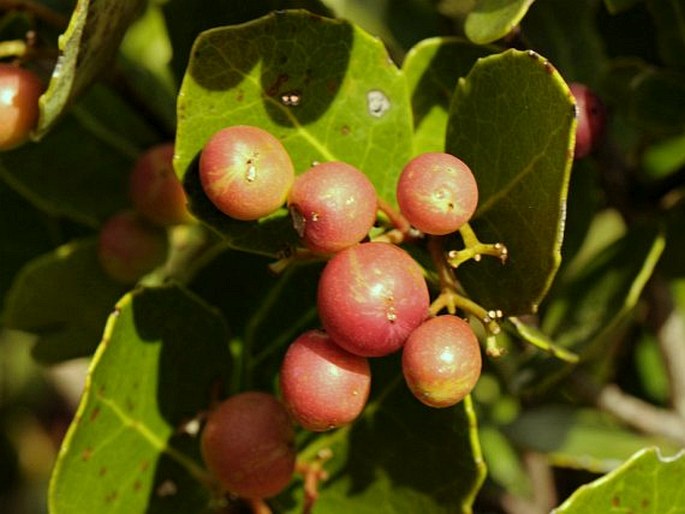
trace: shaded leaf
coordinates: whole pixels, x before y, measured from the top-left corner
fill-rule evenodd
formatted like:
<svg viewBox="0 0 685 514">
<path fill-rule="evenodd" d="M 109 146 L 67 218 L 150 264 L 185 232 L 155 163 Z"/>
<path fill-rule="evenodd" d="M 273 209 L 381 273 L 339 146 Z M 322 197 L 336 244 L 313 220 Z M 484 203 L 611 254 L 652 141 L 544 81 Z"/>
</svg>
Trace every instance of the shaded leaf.
<svg viewBox="0 0 685 514">
<path fill-rule="evenodd" d="M 320 15 L 331 15 L 330 10 L 317 0 L 251 0 L 247 2 L 237 2 L 233 0 L 194 0 L 186 1 L 164 2 L 162 6 L 173 51 L 171 58 L 171 67 L 174 75 L 180 84 L 188 64 L 192 44 L 198 35 L 205 30 L 226 25 L 232 25 L 246 22 L 268 14 L 273 11 L 294 8 L 301 8 Z"/>
<path fill-rule="evenodd" d="M 592 351 L 593 343 L 603 331 L 608 330 L 634 307 L 647 281 L 651 275 L 664 249 L 664 236 L 658 228 L 650 227 L 641 227 L 633 230 L 595 256 L 551 302 L 543 321 L 543 330 L 552 336 L 558 344 L 579 352 Z"/>
<path fill-rule="evenodd" d="M 559 466 L 585 469 L 595 473 L 605 473 L 614 469 L 638 450 L 647 446 L 662 445 L 663 449 L 673 450 L 672 446 L 662 440 L 632 432 L 619 425 L 606 414 L 599 411 L 560 405 L 546 405 L 525 412 L 505 429 L 506 434 L 519 446 L 548 455 L 553 464 Z"/>
<path fill-rule="evenodd" d="M 654 20 L 656 28 L 656 37 L 660 55 L 663 61 L 666 65 L 681 69 L 685 67 L 685 32 L 683 28 L 685 25 L 685 0 L 646 0 L 647 7 Z"/>
<path fill-rule="evenodd" d="M 546 309 L 541 325 L 543 333 L 547 334 L 560 346 L 567 348 L 580 356 L 584 363 L 608 355 L 606 349 L 613 339 L 611 335 L 624 327 L 648 280 L 651 276 L 664 250 L 664 236 L 657 227 L 638 227 L 586 260 L 576 273 L 568 274 L 556 290 L 556 294 Z M 575 367 L 535 356 L 520 370 L 518 387 L 544 394 L 553 390 L 549 385 L 567 375 Z"/>
<path fill-rule="evenodd" d="M 639 512 L 658 514 L 668 512 L 681 512 L 685 501 L 682 485 L 682 477 L 685 472 L 685 459 L 682 451 L 670 457 L 666 457 L 656 448 L 646 448 L 639 451 L 620 467 L 607 475 L 579 489 L 557 509 L 552 511 L 557 514 L 582 514 L 588 512 L 597 512 L 617 510 L 625 512 Z"/>
<path fill-rule="evenodd" d="M 638 77 L 632 84 L 632 94 L 630 106 L 632 116 L 641 127 L 659 133 L 681 133 L 685 128 L 685 112 L 681 107 L 685 102 L 685 74 L 670 71 L 650 70 Z"/>
<path fill-rule="evenodd" d="M 444 151 L 445 143 L 445 134 L 451 97 L 459 78 L 466 76 L 477 59 L 499 51 L 496 47 L 488 47 L 476 45 L 460 38 L 445 37 L 427 39 L 419 43 L 408 52 L 402 70 L 406 78 L 410 93 L 414 118 L 414 154 L 433 151 Z"/>
<path fill-rule="evenodd" d="M 226 217 L 209 202 L 201 189 L 197 175 L 197 156 L 213 132 L 230 125 L 245 124 L 259 126 L 281 139 L 292 158 L 298 173 L 310 167 L 313 162 L 341 160 L 358 167 L 368 175 L 381 197 L 393 203 L 396 179 L 403 165 L 411 154 L 411 111 L 404 77 L 390 60 L 381 42 L 347 22 L 323 18 L 303 11 L 288 11 L 273 14 L 247 24 L 209 30 L 196 40 L 179 98 L 176 168 L 188 189 L 191 207 L 198 217 L 221 233 L 230 245 L 237 248 L 272 255 L 295 242 L 296 236 L 284 209 L 258 222 L 240 222 Z"/>
<path fill-rule="evenodd" d="M 575 121 L 572 97 L 566 85 L 550 63 L 535 53 L 511 50 L 480 59 L 466 78 L 459 81 L 451 104 L 445 149 L 463 160 L 471 167 L 479 186 L 479 206 L 474 216 L 473 228 L 481 241 L 504 243 L 509 251 L 509 258 L 504 265 L 493 259 L 465 263 L 457 272 L 467 291 L 485 307 L 501 309 L 506 316 L 534 312 L 547 291 L 559 265 L 565 207 L 575 133 Z"/>
<path fill-rule="evenodd" d="M 377 391 L 359 420 L 349 427 L 332 432 L 321 434 L 302 450 L 300 458 L 311 459 L 322 449 L 329 448 L 334 456 L 325 466 L 331 477 L 321 485 L 321 493 L 315 508 L 325 513 L 342 514 L 351 512 L 392 514 L 424 512 L 433 514 L 471 512 L 472 503 L 484 477 L 484 466 L 477 441 L 475 415 L 470 409 L 470 399 L 452 408 L 435 409 L 424 406 L 413 397 L 397 374 L 400 362 L 396 359 L 385 359 L 371 363 L 386 366 L 382 379 L 378 366 L 372 370 Z M 276 503 L 277 507 L 288 505 L 287 512 L 301 512 L 283 499 Z M 295 497 L 299 503 L 299 491 Z"/>
<path fill-rule="evenodd" d="M 116 301 L 126 289 L 108 278 L 101 269 L 96 254 L 96 243 L 90 239 L 67 244 L 50 253 L 30 261 L 17 276 L 7 296 L 3 322 L 6 327 L 30 332 L 40 336 L 32 352 L 35 358 L 45 362 L 53 362 L 91 354 L 100 340 L 104 324 Z"/>
<path fill-rule="evenodd" d="M 0 217 L 0 279 L 0 313 L 4 304 L 4 298 L 16 274 L 27 261 L 49 250 L 53 245 L 53 235 L 50 229 L 50 218 L 36 209 L 3 182 L 0 180 L 0 204 L 6 214 Z M 12 213 L 10 217 L 7 213 Z"/>
<path fill-rule="evenodd" d="M 40 100 L 40 117 L 35 133 L 35 137 L 42 137 L 62 115 L 65 111 L 99 76 L 109 66 L 129 25 L 144 4 L 143 0 L 129 0 L 125 1 L 111 0 L 78 0 L 71 17 L 67 30 L 59 39 L 60 56 L 53 72 L 48 88 Z"/>
<path fill-rule="evenodd" d="M 550 60 L 568 82 L 575 81 L 581 82 L 597 90 L 600 78 L 604 76 L 607 64 L 607 58 L 597 21 L 598 2 L 594 0 L 579 2 L 572 0 L 545 0 L 534 3 L 521 25 L 525 38 L 534 49 Z"/>
<path fill-rule="evenodd" d="M 534 0 L 478 0 L 473 10 L 467 15 L 464 27 L 465 34 L 472 41 L 479 44 L 491 43 L 509 34 L 524 17 Z"/>
<path fill-rule="evenodd" d="M 115 212 L 128 205 L 128 175 L 139 152 L 158 141 L 158 135 L 140 119 L 139 115 L 108 89 L 100 86 L 93 88 L 84 100 L 75 106 L 68 115 L 38 144 L 27 144 L 15 150 L 0 154 L 0 176 L 39 208 L 57 216 L 65 216 L 80 223 L 95 226 Z"/>
<path fill-rule="evenodd" d="M 616 14 L 632 7 L 639 2 L 644 0 L 604 0 L 604 4 L 607 10 L 612 14 Z"/>
<path fill-rule="evenodd" d="M 207 478 L 200 459 L 198 439 L 181 429 L 208 407 L 212 399 L 228 381 L 232 364 L 227 344 L 228 334 L 222 319 L 197 298 L 176 287 L 141 289 L 127 295 L 119 302 L 106 327 L 103 340 L 95 356 L 79 409 L 66 437 L 52 477 L 49 498 L 50 511 L 54 514 L 78 512 L 120 513 L 209 512 L 210 494 L 203 481 Z"/>
</svg>

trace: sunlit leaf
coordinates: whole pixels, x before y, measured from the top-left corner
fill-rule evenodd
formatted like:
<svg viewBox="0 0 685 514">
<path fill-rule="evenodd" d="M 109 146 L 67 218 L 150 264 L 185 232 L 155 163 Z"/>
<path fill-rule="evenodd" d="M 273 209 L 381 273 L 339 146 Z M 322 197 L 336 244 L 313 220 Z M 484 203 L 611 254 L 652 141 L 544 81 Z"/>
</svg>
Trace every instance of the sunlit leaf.
<svg viewBox="0 0 685 514">
<path fill-rule="evenodd" d="M 129 25 L 144 3 L 142 0 L 78 0 L 66 31 L 59 39 L 60 56 L 54 70 L 47 90 L 41 98 L 40 103 L 41 113 L 35 136 L 41 137 L 49 130 L 65 111 L 100 75 L 109 66 Z"/>
<path fill-rule="evenodd" d="M 227 330 L 221 318 L 197 298 L 175 287 L 143 289 L 127 295 L 119 302 L 107 324 L 102 342 L 95 356 L 80 406 L 67 435 L 52 477 L 49 498 L 50 512 L 54 514 L 78 512 L 118 513 L 147 512 L 208 512 L 211 498 L 199 452 L 197 418 L 225 388 L 231 369 Z"/>
<path fill-rule="evenodd" d="M 685 470 L 685 458 L 683 452 L 666 457 L 657 448 L 646 448 L 639 451 L 619 468 L 605 476 L 579 489 L 557 509 L 552 512 L 556 514 L 583 514 L 589 512 L 615 511 L 624 512 L 643 512 L 648 514 L 673 513 L 682 511 L 685 501 L 681 479 Z"/>
<path fill-rule="evenodd" d="M 191 208 L 199 218 L 220 232 L 231 246 L 272 256 L 297 239 L 285 209 L 259 222 L 238 222 L 220 213 L 207 199 L 200 187 L 197 175 L 197 157 L 211 135 L 225 126 L 244 124 L 261 127 L 281 139 L 292 158 L 297 172 L 301 173 L 315 162 L 341 160 L 358 167 L 368 175 L 380 196 L 393 203 L 396 179 L 402 167 L 411 154 L 411 110 L 405 81 L 380 41 L 347 22 L 320 17 L 304 11 L 288 11 L 275 13 L 246 24 L 214 29 L 203 33 L 196 41 L 179 97 L 176 167 L 189 192 Z"/>
</svg>

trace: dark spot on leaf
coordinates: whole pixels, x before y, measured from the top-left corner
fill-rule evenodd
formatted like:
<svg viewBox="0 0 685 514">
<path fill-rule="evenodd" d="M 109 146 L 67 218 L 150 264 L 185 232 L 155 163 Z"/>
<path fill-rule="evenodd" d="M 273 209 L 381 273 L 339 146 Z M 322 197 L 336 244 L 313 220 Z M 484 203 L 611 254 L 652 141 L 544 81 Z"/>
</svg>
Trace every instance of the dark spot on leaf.
<svg viewBox="0 0 685 514">
<path fill-rule="evenodd" d="M 244 97 L 244 91 L 241 89 L 240 88 L 237 92 L 236 101 L 241 102 L 243 101 Z"/>
<path fill-rule="evenodd" d="M 336 93 L 338 89 L 339 85 L 338 81 L 332 79 L 327 82 L 326 87 L 327 91 L 332 95 Z"/>
<path fill-rule="evenodd" d="M 277 96 L 281 88 L 289 79 L 289 75 L 285 73 L 280 73 L 276 79 L 266 91 L 266 94 L 271 97 Z"/>
<path fill-rule="evenodd" d="M 129 412 L 134 410 L 135 406 L 135 405 L 131 399 L 127 397 L 126 400 L 126 408 Z"/>
<path fill-rule="evenodd" d="M 99 476 L 102 477 L 106 475 L 107 473 L 107 468 L 103 466 L 104 467 L 101 467 L 98 473 Z"/>
<path fill-rule="evenodd" d="M 81 459 L 85 462 L 87 462 L 91 458 L 93 454 L 93 450 L 91 447 L 87 447 L 82 453 L 81 455 Z"/>
<path fill-rule="evenodd" d="M 90 414 L 89 419 L 90 422 L 92 422 L 96 420 L 100 413 L 100 408 L 101 407 L 98 406 L 94 407 Z"/>
<path fill-rule="evenodd" d="M 115 490 L 113 490 L 105 496 L 105 502 L 109 504 L 110 503 L 112 503 L 117 500 L 118 496 L 118 492 Z"/>
<path fill-rule="evenodd" d="M 649 499 L 645 498 L 644 497 L 641 501 L 641 507 L 646 510 L 649 507 L 650 503 Z"/>
<path fill-rule="evenodd" d="M 349 126 L 347 125 L 343 125 L 340 130 L 341 135 L 345 136 L 349 134 L 351 130 Z"/>
<path fill-rule="evenodd" d="M 555 68 L 549 61 L 545 60 L 543 63 L 545 70 L 550 75 L 554 73 L 555 69 Z"/>
<path fill-rule="evenodd" d="M 619 497 L 617 496 L 613 496 L 611 502 L 612 507 L 617 508 L 619 507 L 621 502 Z"/>
<path fill-rule="evenodd" d="M 100 397 L 103 397 L 106 391 L 106 388 L 104 384 L 100 386 L 97 391 L 97 395 Z"/>
<path fill-rule="evenodd" d="M 142 484 L 140 480 L 136 480 L 133 485 L 133 488 L 136 492 L 141 490 L 142 486 Z"/>
<path fill-rule="evenodd" d="M 140 470 L 141 472 L 145 472 L 148 468 L 149 470 L 150 462 L 146 460 L 145 460 L 141 462 L 140 466 Z"/>
</svg>

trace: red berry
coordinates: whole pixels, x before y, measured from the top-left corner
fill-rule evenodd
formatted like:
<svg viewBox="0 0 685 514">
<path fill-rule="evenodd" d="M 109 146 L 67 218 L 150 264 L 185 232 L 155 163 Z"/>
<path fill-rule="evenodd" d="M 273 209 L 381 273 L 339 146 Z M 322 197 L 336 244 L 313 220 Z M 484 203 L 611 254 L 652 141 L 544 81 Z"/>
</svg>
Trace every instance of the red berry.
<svg viewBox="0 0 685 514">
<path fill-rule="evenodd" d="M 168 243 L 166 232 L 162 229 L 148 224 L 132 211 L 123 211 L 109 218 L 101 228 L 98 243 L 98 259 L 105 272 L 112 278 L 117 281 L 128 284 L 135 282 L 158 266 L 162 264 L 166 258 Z"/>
<path fill-rule="evenodd" d="M 333 343 L 327 334 L 318 330 L 311 330 L 299 336 L 289 347 L 284 358 L 280 373 L 280 382 L 283 400 L 292 417 L 304 428 L 313 431 L 324 431 L 348 424 L 358 417 L 366 404 L 370 388 L 370 367 L 367 359 L 350 353 Z"/>
<path fill-rule="evenodd" d="M 183 187 L 174 171 L 172 162 L 174 153 L 174 143 L 163 143 L 149 149 L 138 158 L 130 175 L 129 190 L 132 203 L 138 212 L 153 223 L 163 226 L 174 225 L 190 221 L 191 217 L 186 207 L 186 196 Z"/>
<path fill-rule="evenodd" d="M 26 141 L 38 122 L 39 112 L 38 100 L 43 91 L 44 87 L 41 81 L 36 74 L 29 70 L 8 64 L 0 64 L 0 150 L 7 150 L 18 146 Z"/>
<path fill-rule="evenodd" d="M 225 400 L 215 409 L 210 412 L 201 436 L 201 449 L 203 458 L 208 468 L 225 490 L 238 496 L 246 498 L 268 498 L 281 492 L 289 483 L 294 472 L 296 453 L 294 446 L 294 430 L 285 408 L 274 396 L 266 393 L 250 391 L 235 395 Z"/>
<path fill-rule="evenodd" d="M 577 108 L 577 120 L 576 135 L 574 157 L 577 159 L 587 156 L 597 147 L 603 136 L 605 128 L 607 115 L 605 106 L 596 94 L 585 85 L 578 83 L 570 83 L 569 87 L 575 99 Z"/>
<path fill-rule="evenodd" d="M 387 355 L 399 349 L 413 329 L 417 327 L 428 315 L 429 293 L 421 268 L 408 253 L 396 246 L 386 243 L 371 242 L 353 246 L 338 253 L 326 264 L 318 285 L 317 302 L 320 318 L 325 329 L 333 341 L 351 353 L 367 357 Z"/>
<path fill-rule="evenodd" d="M 210 201 L 220 210 L 229 216 L 239 220 L 255 220 L 271 214 L 284 204 L 294 179 L 294 169 L 291 159 L 280 141 L 265 130 L 250 126 L 232 126 L 219 131 L 212 136 L 205 146 L 201 154 L 199 164 L 199 172 L 201 184 Z"/>
<path fill-rule="evenodd" d="M 334 253 L 361 241 L 368 233 L 375 222 L 377 207 L 377 196 L 373 184 L 363 173 L 351 165 L 341 162 L 326 162 L 314 166 L 296 178 L 289 196 L 288 201 L 295 227 L 303 242 L 310 250 L 320 253 Z"/>
<path fill-rule="evenodd" d="M 470 219 L 475 211 L 478 201 L 478 188 L 472 172 L 464 162 L 450 154 L 438 152 L 428 152 L 413 158 L 404 168 L 399 179 L 396 192 L 400 211 L 413 226 L 427 234 L 442 235 L 454 232 Z"/>
<path fill-rule="evenodd" d="M 429 319 L 412 332 L 404 346 L 402 356 L 402 366 L 405 379 L 410 389 L 417 398 L 426 405 L 434 407 L 448 407 L 461 401 L 474 387 L 480 375 L 482 363 L 479 343 L 469 324 L 462 319 L 452 315 L 444 315 Z"/>
</svg>

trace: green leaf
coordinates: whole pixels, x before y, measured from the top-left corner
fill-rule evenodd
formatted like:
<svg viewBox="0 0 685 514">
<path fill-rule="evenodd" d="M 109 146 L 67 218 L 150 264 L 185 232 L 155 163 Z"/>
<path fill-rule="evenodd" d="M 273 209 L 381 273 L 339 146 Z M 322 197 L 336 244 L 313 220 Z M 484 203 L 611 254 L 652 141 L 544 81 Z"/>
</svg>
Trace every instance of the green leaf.
<svg viewBox="0 0 685 514">
<path fill-rule="evenodd" d="M 685 102 L 685 74 L 666 70 L 649 70 L 638 77 L 632 84 L 632 94 L 630 106 L 632 116 L 641 127 L 662 134 L 682 133 L 685 129 L 685 113 L 681 107 Z"/>
<path fill-rule="evenodd" d="M 634 228 L 625 236 L 602 251 L 580 271 L 554 299 L 550 304 L 543 321 L 542 327 L 544 332 L 551 335 L 558 344 L 579 352 L 598 350 L 592 346 L 600 335 L 619 322 L 636 304 L 664 249 L 664 236 L 658 228 L 640 226 Z"/>
<path fill-rule="evenodd" d="M 606 414 L 596 410 L 575 408 L 570 406 L 556 405 L 546 405 L 525 412 L 505 429 L 505 433 L 520 447 L 546 454 L 554 465 L 583 469 L 596 473 L 605 473 L 611 471 L 637 451 L 646 446 L 662 445 L 664 449 L 673 450 L 672 446 L 659 439 L 642 435 L 628 430 L 615 422 Z"/>
<path fill-rule="evenodd" d="M 159 141 L 159 136 L 141 119 L 139 114 L 103 85 L 93 88 L 85 98 L 38 144 L 27 144 L 11 152 L 5 152 L 0 155 L 0 176 L 9 184 L 41 209 L 56 216 L 65 216 L 77 222 L 96 227 L 104 219 L 128 205 L 128 175 L 139 152 Z"/>
<path fill-rule="evenodd" d="M 402 70 L 407 80 L 414 114 L 414 150 L 417 155 L 424 152 L 443 151 L 450 101 L 455 87 L 459 78 L 467 75 L 477 59 L 500 51 L 495 47 L 479 46 L 459 38 L 444 37 L 427 39 L 414 46 L 406 56 Z"/>
<path fill-rule="evenodd" d="M 653 18 L 656 29 L 656 37 L 660 55 L 664 63 L 675 68 L 685 68 L 685 0 L 647 0 L 647 7 Z"/>
<path fill-rule="evenodd" d="M 436 409 L 424 406 L 413 397 L 397 373 L 400 362 L 396 359 L 383 359 L 386 370 L 394 374 L 394 380 L 387 375 L 380 379 L 378 367 L 372 370 L 379 394 L 371 399 L 361 418 L 349 427 L 317 436 L 300 454 L 301 459 L 312 459 L 321 449 L 330 449 L 334 457 L 324 467 L 331 477 L 321 484 L 320 496 L 314 509 L 329 514 L 343 514 L 354 512 L 362 514 L 471 513 L 473 501 L 484 477 L 485 470 L 478 441 L 475 415 L 471 409 L 470 399 L 452 408 Z M 301 508 L 290 507 L 287 512 L 301 512 Z M 276 507 L 287 504 L 284 500 L 276 503 Z"/>
<path fill-rule="evenodd" d="M 524 17 L 534 0 L 478 0 L 473 10 L 467 15 L 464 27 L 466 36 L 472 41 L 479 44 L 491 43 L 509 34 Z"/>
<path fill-rule="evenodd" d="M 7 328 L 20 329 L 40 336 L 33 350 L 34 357 L 40 361 L 53 362 L 90 354 L 96 347 L 101 337 L 104 324 L 116 301 L 126 289 L 109 279 L 101 269 L 96 254 L 96 243 L 91 240 L 74 242 L 60 247 L 53 252 L 35 259 L 27 264 L 18 275 L 7 296 L 3 323 Z"/>
<path fill-rule="evenodd" d="M 573 0 L 545 0 L 534 3 L 521 25 L 522 31 L 530 46 L 550 60 L 568 82 L 575 81 L 581 82 L 597 90 L 606 70 L 607 58 L 597 20 L 598 2 L 593 0 L 580 2 Z"/>
<path fill-rule="evenodd" d="M 237 2 L 233 0 L 195 0 L 191 2 L 164 2 L 162 6 L 173 51 L 171 63 L 173 72 L 180 83 L 188 64 L 191 48 L 194 40 L 202 31 L 221 26 L 243 23 L 268 14 L 273 11 L 297 7 L 302 8 L 321 15 L 330 15 L 330 10 L 317 0 L 251 0 L 247 2 Z"/>
<path fill-rule="evenodd" d="M 393 203 L 396 178 L 411 154 L 411 109 L 404 77 L 390 60 L 381 42 L 347 22 L 323 18 L 304 11 L 289 11 L 276 13 L 245 24 L 206 31 L 196 41 L 179 96 L 176 168 L 188 190 L 191 208 L 199 218 L 220 232 L 233 247 L 272 256 L 297 240 L 284 208 L 270 219 L 257 222 L 239 222 L 226 217 L 210 204 L 200 187 L 197 175 L 197 157 L 211 135 L 225 126 L 244 124 L 259 126 L 281 139 L 292 158 L 298 173 L 304 171 L 317 161 L 341 160 L 356 166 L 367 174 L 376 187 L 380 196 Z"/>
<path fill-rule="evenodd" d="M 607 10 L 612 14 L 617 14 L 624 11 L 629 9 L 639 2 L 641 2 L 644 0 L 604 0 L 604 4 Z"/>
<path fill-rule="evenodd" d="M 59 39 L 60 56 L 47 89 L 40 99 L 40 118 L 34 135 L 39 138 L 45 135 L 66 110 L 110 65 L 126 30 L 144 4 L 143 0 L 98 0 L 78 0 L 71 17 L 67 30 Z"/>
<path fill-rule="evenodd" d="M 473 227 L 481 241 L 504 243 L 509 251 L 509 258 L 504 265 L 492 258 L 467 263 L 457 271 L 458 277 L 470 294 L 485 307 L 501 309 L 506 316 L 535 312 L 559 267 L 566 197 L 572 160 L 575 131 L 575 121 L 572 97 L 565 83 L 550 63 L 536 53 L 511 50 L 480 59 L 466 78 L 460 80 L 453 97 L 447 131 L 446 150 L 462 159 L 471 167 L 479 186 L 479 206 L 474 217 Z"/>
<path fill-rule="evenodd" d="M 556 514 L 584 514 L 590 512 L 639 512 L 649 514 L 674 513 L 682 511 L 685 500 L 682 485 L 682 477 L 685 472 L 685 459 L 682 451 L 670 457 L 664 457 L 658 448 L 646 448 L 639 451 L 620 467 L 603 477 L 580 488 L 558 508 L 552 511 Z"/>
<path fill-rule="evenodd" d="M 3 182 L 0 180 L 0 204 L 6 215 L 0 216 L 0 260 L 2 264 L 0 268 L 0 313 L 4 304 L 4 298 L 16 274 L 27 261 L 49 250 L 53 245 L 53 235 L 51 231 L 50 219 L 43 213 L 36 209 Z"/>
<path fill-rule="evenodd" d="M 182 429 L 209 407 L 212 399 L 228 381 L 231 368 L 227 329 L 221 318 L 198 299 L 178 287 L 141 289 L 127 295 L 119 302 L 106 327 L 104 338 L 95 356 L 80 406 L 66 437 L 52 476 L 49 497 L 50 512 L 54 514 L 78 512 L 116 513 L 153 512 L 209 512 L 210 494 L 204 483 L 207 474 L 202 467 L 197 437 Z"/>
</svg>

